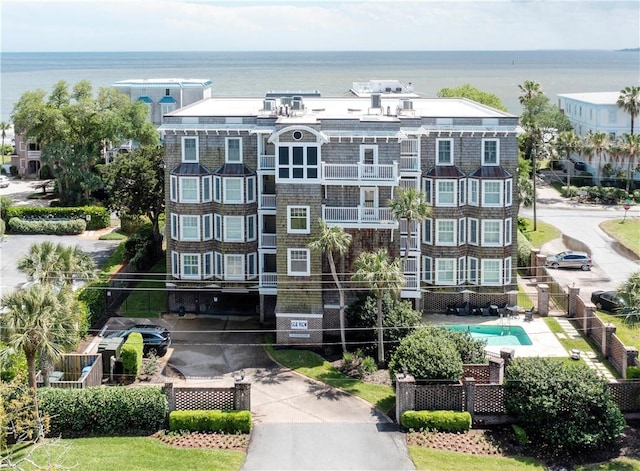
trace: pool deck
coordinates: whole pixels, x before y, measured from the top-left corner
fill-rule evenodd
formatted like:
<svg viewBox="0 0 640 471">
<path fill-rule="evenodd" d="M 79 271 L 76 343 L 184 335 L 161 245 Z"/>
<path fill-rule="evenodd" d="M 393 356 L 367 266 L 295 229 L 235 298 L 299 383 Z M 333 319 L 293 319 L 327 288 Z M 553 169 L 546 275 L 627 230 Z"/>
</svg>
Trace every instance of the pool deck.
<svg viewBox="0 0 640 471">
<path fill-rule="evenodd" d="M 532 345 L 526 346 L 517 345 L 515 346 L 488 346 L 484 349 L 489 352 L 499 354 L 502 349 L 507 348 L 511 348 L 515 350 L 515 357 L 569 357 L 568 352 L 562 347 L 555 334 L 551 331 L 542 318 L 534 315 L 533 321 L 524 321 L 524 316 L 521 315 L 517 318 L 509 318 L 474 316 L 462 316 L 438 314 L 425 314 L 422 318 L 423 323 L 427 324 L 442 325 L 462 324 L 477 325 L 491 325 L 518 326 L 522 327 L 532 342 Z"/>
</svg>

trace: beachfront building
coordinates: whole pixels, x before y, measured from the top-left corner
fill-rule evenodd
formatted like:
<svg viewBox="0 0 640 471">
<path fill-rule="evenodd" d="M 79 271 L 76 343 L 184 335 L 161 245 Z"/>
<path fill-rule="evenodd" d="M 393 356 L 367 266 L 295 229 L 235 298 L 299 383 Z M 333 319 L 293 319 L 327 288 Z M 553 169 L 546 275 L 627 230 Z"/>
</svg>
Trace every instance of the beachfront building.
<svg viewBox="0 0 640 471">
<path fill-rule="evenodd" d="M 393 258 L 409 254 L 404 270 L 407 281 L 401 295 L 427 311 L 443 312 L 447 304 L 438 300 L 437 292 L 478 292 L 503 294 L 516 289 L 516 235 L 518 206 L 516 186 L 518 117 L 463 99 L 424 98 L 404 89 L 386 86 L 362 96 L 323 97 L 316 94 L 271 93 L 267 98 L 210 98 L 165 115 L 161 130 L 165 146 L 167 210 L 167 306 L 171 312 L 259 313 L 263 321 L 276 324 L 278 344 L 321 343 L 323 330 L 337 328 L 338 297 L 324 256 L 308 249 L 319 228 L 319 220 L 342 227 L 353 236 L 349 252 L 336 263 L 347 289 L 357 255 L 385 247 Z M 388 204 L 402 186 L 423 189 L 432 207 L 432 216 L 421 224 L 407 227 L 406 221 L 395 221 Z M 349 301 L 357 294 L 348 289 Z"/>
</svg>

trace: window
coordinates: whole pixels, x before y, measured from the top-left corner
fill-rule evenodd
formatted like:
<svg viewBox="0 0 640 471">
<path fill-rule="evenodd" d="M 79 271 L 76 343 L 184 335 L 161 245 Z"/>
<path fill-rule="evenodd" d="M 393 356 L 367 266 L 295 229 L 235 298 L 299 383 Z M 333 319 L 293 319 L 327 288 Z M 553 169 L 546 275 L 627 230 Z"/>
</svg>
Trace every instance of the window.
<svg viewBox="0 0 640 471">
<path fill-rule="evenodd" d="M 302 233 L 306 234 L 310 233 L 310 206 L 287 206 L 288 215 L 287 220 L 289 233 Z"/>
<path fill-rule="evenodd" d="M 215 261 L 214 270 L 214 274 L 217 278 L 221 279 L 223 274 L 223 261 L 222 254 L 218 252 L 214 252 L 214 263 Z"/>
<path fill-rule="evenodd" d="M 511 206 L 512 204 L 513 199 L 512 190 L 512 181 L 512 179 L 505 180 L 505 194 L 504 196 L 505 206 Z"/>
<path fill-rule="evenodd" d="M 459 221 L 459 226 L 458 230 L 459 238 L 458 242 L 460 246 L 466 243 L 466 219 L 464 218 L 460 218 Z"/>
<path fill-rule="evenodd" d="M 378 147 L 374 145 L 360 145 L 360 162 L 364 165 L 363 172 L 364 176 L 368 176 L 371 177 L 377 175 L 378 151 Z"/>
<path fill-rule="evenodd" d="M 423 256 L 423 274 L 422 279 L 424 282 L 431 283 L 433 278 L 432 271 L 432 258 L 427 256 Z"/>
<path fill-rule="evenodd" d="M 318 148 L 314 146 L 292 146 L 290 147 L 279 147 L 278 152 L 278 167 L 277 180 L 314 180 L 318 178 L 319 172 L 319 167 Z"/>
<path fill-rule="evenodd" d="M 223 178 L 224 194 L 224 203 L 231 204 L 243 203 L 243 178 Z"/>
<path fill-rule="evenodd" d="M 182 162 L 199 162 L 198 149 L 198 137 L 183 136 L 182 139 Z"/>
<path fill-rule="evenodd" d="M 608 113 L 608 120 L 609 124 L 616 124 L 617 122 L 617 110 L 609 110 Z"/>
<path fill-rule="evenodd" d="M 478 202 L 479 200 L 478 195 L 479 181 L 477 180 L 471 179 L 473 180 L 469 180 L 469 194 L 468 203 L 471 205 L 478 206 Z"/>
<path fill-rule="evenodd" d="M 483 181 L 482 196 L 482 206 L 489 207 L 502 207 L 502 181 Z"/>
<path fill-rule="evenodd" d="M 458 262 L 458 277 L 459 275 L 458 283 L 461 284 L 465 282 L 466 280 L 466 261 L 465 257 L 459 257 Z"/>
<path fill-rule="evenodd" d="M 512 219 L 510 218 L 506 218 L 504 222 L 505 233 L 504 234 L 504 245 L 507 246 L 512 244 Z"/>
<path fill-rule="evenodd" d="M 186 279 L 200 279 L 200 254 L 181 254 L 181 260 L 182 264 L 181 267 L 182 277 Z"/>
<path fill-rule="evenodd" d="M 502 224 L 503 220 L 490 220 L 482 220 L 482 246 L 502 246 L 502 230 L 503 232 Z"/>
<path fill-rule="evenodd" d="M 202 196 L 203 194 L 202 201 L 205 202 L 211 202 L 212 200 L 211 176 L 204 176 L 202 180 Z"/>
<path fill-rule="evenodd" d="M 180 240 L 191 241 L 196 241 L 200 240 L 200 217 L 196 215 L 180 215 Z"/>
<path fill-rule="evenodd" d="M 456 203 L 456 181 L 452 180 L 437 180 L 436 206 L 454 206 Z"/>
<path fill-rule="evenodd" d="M 246 232 L 247 236 L 246 240 L 248 241 L 252 241 L 256 240 L 257 236 L 257 231 L 256 233 L 257 225 L 257 219 L 256 215 L 249 215 L 246 222 L 247 226 Z"/>
<path fill-rule="evenodd" d="M 175 279 L 180 277 L 180 273 L 179 254 L 176 252 L 172 251 L 171 254 L 171 261 L 172 259 L 171 268 L 172 275 Z"/>
<path fill-rule="evenodd" d="M 235 138 L 227 137 L 226 140 L 226 163 L 242 163 L 242 138 Z"/>
<path fill-rule="evenodd" d="M 466 191 L 467 193 L 466 184 L 466 180 L 462 179 L 460 180 L 459 181 L 459 204 L 461 205 L 465 205 L 466 203 Z"/>
<path fill-rule="evenodd" d="M 469 222 L 468 226 L 469 230 L 468 239 L 469 244 L 474 245 L 478 245 L 478 219 L 473 218 L 469 218 Z"/>
<path fill-rule="evenodd" d="M 225 254 L 224 258 L 225 268 L 225 272 L 224 279 L 229 280 L 245 280 L 244 269 L 244 255 L 240 254 Z"/>
<path fill-rule="evenodd" d="M 293 276 L 310 276 L 310 266 L 309 261 L 310 253 L 309 249 L 296 249 L 290 248 L 287 249 L 288 257 L 288 275 Z"/>
<path fill-rule="evenodd" d="M 213 219 L 212 214 L 206 214 L 202 216 L 203 220 L 203 240 L 211 240 L 213 237 Z"/>
<path fill-rule="evenodd" d="M 204 255 L 203 278 L 207 279 L 212 277 L 213 275 L 213 253 L 211 252 L 206 252 Z"/>
<path fill-rule="evenodd" d="M 512 271 L 511 262 L 511 257 L 506 257 L 504 263 L 504 284 L 510 284 L 511 282 L 511 269 Z"/>
<path fill-rule="evenodd" d="M 426 180 L 423 180 L 423 190 L 425 194 L 425 199 L 427 203 L 431 204 L 432 202 L 432 180 L 428 179 L 424 179 Z"/>
<path fill-rule="evenodd" d="M 453 165 L 453 139 L 436 139 L 436 146 L 437 150 L 436 165 Z"/>
<path fill-rule="evenodd" d="M 221 185 L 222 187 L 221 177 L 215 175 L 214 180 L 214 201 L 217 202 L 221 202 L 222 199 L 221 194 Z"/>
<path fill-rule="evenodd" d="M 499 140 L 490 139 L 483 139 L 482 144 L 482 165 L 499 165 Z"/>
<path fill-rule="evenodd" d="M 214 214 L 214 236 L 215 240 L 221 241 L 222 239 L 222 216 L 218 214 Z"/>
<path fill-rule="evenodd" d="M 247 203 L 251 203 L 256 201 L 256 178 L 254 177 L 248 177 L 246 181 L 246 201 Z"/>
<path fill-rule="evenodd" d="M 257 264 L 257 253 L 254 252 L 252 253 L 247 254 L 247 279 L 252 279 L 257 277 L 258 275 Z"/>
<path fill-rule="evenodd" d="M 423 225 L 423 242 L 427 244 L 432 244 L 432 219 L 428 218 L 424 220 Z"/>
<path fill-rule="evenodd" d="M 244 216 L 224 216 L 224 241 L 231 242 L 240 242 L 244 241 Z"/>
<path fill-rule="evenodd" d="M 481 261 L 481 285 L 501 285 L 502 260 L 496 259 L 485 259 Z"/>
<path fill-rule="evenodd" d="M 469 257 L 468 260 L 468 279 L 469 283 L 476 284 L 478 283 L 478 259 L 474 257 Z"/>
<path fill-rule="evenodd" d="M 170 217 L 171 231 L 171 238 L 177 241 L 179 237 L 178 232 L 178 215 L 173 213 L 172 212 Z"/>
<path fill-rule="evenodd" d="M 456 220 L 436 220 L 436 245 L 456 245 Z"/>
<path fill-rule="evenodd" d="M 170 201 L 175 202 L 179 201 L 178 200 L 178 180 L 177 176 L 171 175 L 170 178 Z"/>
<path fill-rule="evenodd" d="M 442 285 L 456 285 L 456 275 L 455 273 L 456 259 L 436 259 L 435 284 Z"/>
<path fill-rule="evenodd" d="M 180 202 L 187 203 L 199 203 L 199 177 L 180 177 L 179 182 L 180 198 Z"/>
</svg>

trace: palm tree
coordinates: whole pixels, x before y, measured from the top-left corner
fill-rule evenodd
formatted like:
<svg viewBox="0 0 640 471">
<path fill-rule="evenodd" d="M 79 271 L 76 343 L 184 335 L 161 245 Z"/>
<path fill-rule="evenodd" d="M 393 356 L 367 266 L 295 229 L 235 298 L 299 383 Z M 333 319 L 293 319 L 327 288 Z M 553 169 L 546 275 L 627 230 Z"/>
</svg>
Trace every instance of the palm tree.
<svg viewBox="0 0 640 471">
<path fill-rule="evenodd" d="M 399 188 L 396 198 L 388 202 L 394 217 L 400 225 L 403 219 L 406 220 L 407 228 L 407 239 L 402 262 L 402 269 L 407 270 L 407 262 L 411 245 L 411 235 L 414 222 L 421 223 L 431 215 L 431 209 L 426 199 L 426 195 L 421 191 L 413 187 Z"/>
<path fill-rule="evenodd" d="M 33 244 L 28 253 L 22 256 L 18 261 L 18 269 L 27 273 L 29 279 L 45 284 L 49 284 L 61 286 L 70 286 L 75 277 L 86 279 L 94 277 L 95 263 L 88 254 L 82 251 L 79 246 L 71 247 L 46 241 L 45 242 Z"/>
<path fill-rule="evenodd" d="M 3 121 L 4 122 L 0 122 L 0 129 L 2 141 L 2 157 L 6 156 L 5 147 L 6 130 L 7 132 L 11 127 L 12 126 L 8 123 Z M 3 159 L 0 163 L 4 163 Z"/>
<path fill-rule="evenodd" d="M 0 354 L 7 355 L 22 350 L 25 355 L 28 371 L 28 383 L 31 388 L 36 388 L 36 361 L 37 357 L 55 360 L 61 356 L 69 345 L 77 339 L 78 325 L 78 315 L 76 310 L 71 308 L 70 297 L 61 292 L 57 294 L 51 286 L 37 284 L 26 290 L 19 290 L 6 294 L 0 302 L 1 307 L 4 311 L 0 319 L 0 325 L 7 334 L 7 348 Z"/>
<path fill-rule="evenodd" d="M 640 325 L 640 270 L 632 274 L 617 290 L 618 294 L 625 300 L 626 305 L 618 310 L 617 314 L 624 316 L 624 322 L 632 326 Z"/>
<path fill-rule="evenodd" d="M 352 277 L 353 281 L 362 282 L 373 293 L 377 301 L 377 323 L 378 345 L 378 364 L 383 366 L 385 359 L 384 352 L 383 329 L 383 294 L 387 291 L 394 295 L 398 295 L 405 283 L 405 279 L 398 258 L 390 262 L 388 256 L 386 249 L 380 249 L 376 252 L 364 252 L 359 255 L 355 262 L 356 271 Z"/>
<path fill-rule="evenodd" d="M 626 190 L 628 194 L 631 190 L 631 183 L 634 174 L 637 169 L 635 165 L 636 156 L 640 155 L 640 135 L 625 133 L 621 137 L 621 142 L 620 146 L 621 156 L 624 156 L 627 160 L 627 183 Z"/>
<path fill-rule="evenodd" d="M 519 101 L 521 105 L 526 106 L 526 103 L 537 97 L 541 96 L 543 93 L 540 83 L 535 81 L 530 80 L 526 80 L 522 85 L 517 85 L 521 93 L 519 97 Z"/>
<path fill-rule="evenodd" d="M 635 118 L 640 112 L 640 86 L 628 86 L 621 90 L 616 103 L 618 107 L 622 109 L 630 115 L 631 119 L 630 134 L 634 135 L 634 122 Z"/>
<path fill-rule="evenodd" d="M 598 159 L 596 167 L 597 169 L 597 179 L 598 183 L 600 182 L 601 170 L 601 165 L 602 155 L 604 151 L 608 148 L 609 142 L 608 135 L 603 132 L 597 132 L 589 131 L 587 138 L 587 144 L 590 150 L 598 156 Z"/>
<path fill-rule="evenodd" d="M 345 324 L 344 313 L 345 304 L 344 295 L 344 291 L 339 277 L 336 270 L 334 254 L 341 256 L 347 252 L 352 239 L 351 234 L 345 232 L 341 227 L 337 226 L 329 227 L 324 221 L 320 220 L 320 231 L 313 241 L 308 246 L 313 250 L 326 254 L 329 262 L 331 273 L 339 295 L 339 316 L 341 340 L 343 352 L 346 352 Z"/>
<path fill-rule="evenodd" d="M 574 152 L 580 151 L 581 143 L 581 139 L 572 131 L 563 131 L 558 134 L 556 141 L 556 146 L 560 154 L 564 154 L 565 160 L 565 167 L 567 171 L 567 196 L 570 196 L 571 179 L 570 162 L 570 155 Z"/>
</svg>

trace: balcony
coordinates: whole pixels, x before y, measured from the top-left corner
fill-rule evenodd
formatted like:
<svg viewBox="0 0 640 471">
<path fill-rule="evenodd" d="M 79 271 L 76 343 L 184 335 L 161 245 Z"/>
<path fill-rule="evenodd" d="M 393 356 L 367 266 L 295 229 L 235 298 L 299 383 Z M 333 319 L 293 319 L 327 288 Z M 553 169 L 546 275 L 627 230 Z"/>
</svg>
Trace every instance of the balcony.
<svg viewBox="0 0 640 471">
<path fill-rule="evenodd" d="M 260 248 L 276 248 L 276 234 L 270 233 L 262 233 L 261 236 L 261 243 Z"/>
<path fill-rule="evenodd" d="M 41 155 L 41 151 L 37 150 L 39 151 L 27 151 L 27 158 L 30 159 L 40 159 Z"/>
<path fill-rule="evenodd" d="M 261 294 L 276 294 L 277 282 L 277 273 L 269 272 L 264 273 L 260 274 L 260 284 L 259 286 Z"/>
<path fill-rule="evenodd" d="M 420 289 L 420 283 L 418 277 L 415 275 L 411 275 L 405 274 L 405 286 L 402 288 L 401 295 L 402 298 L 420 298 L 421 294 Z"/>
<path fill-rule="evenodd" d="M 321 162 L 321 173 L 322 183 L 328 185 L 341 185 L 370 184 L 378 186 L 397 186 L 399 182 L 399 171 L 397 161 L 389 165 L 379 165 L 359 163 L 351 164 L 334 164 Z"/>
<path fill-rule="evenodd" d="M 401 156 L 400 163 L 400 170 L 402 174 L 407 174 L 420 173 L 420 164 L 419 157 L 415 156 Z"/>
<path fill-rule="evenodd" d="M 410 242 L 409 249 L 410 252 L 417 252 L 419 249 L 419 238 L 417 234 L 412 234 L 410 238 L 405 234 L 402 234 L 400 238 L 400 247 L 401 253 L 404 253 L 407 247 L 407 242 Z"/>
<path fill-rule="evenodd" d="M 329 225 L 338 225 L 344 228 L 373 228 L 398 229 L 398 222 L 394 219 L 390 208 L 374 208 L 361 206 L 353 207 L 333 207 L 323 206 L 323 220 Z"/>
<path fill-rule="evenodd" d="M 260 198 L 260 204 L 259 209 L 271 209 L 275 210 L 276 208 L 276 195 L 274 194 L 263 194 Z"/>
<path fill-rule="evenodd" d="M 275 171 L 275 155 L 260 155 L 259 160 L 259 170 L 271 170 Z"/>
</svg>

